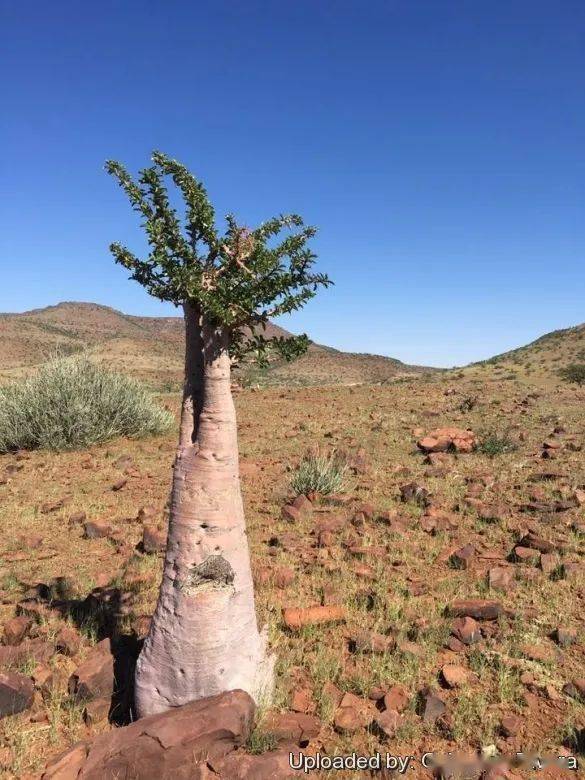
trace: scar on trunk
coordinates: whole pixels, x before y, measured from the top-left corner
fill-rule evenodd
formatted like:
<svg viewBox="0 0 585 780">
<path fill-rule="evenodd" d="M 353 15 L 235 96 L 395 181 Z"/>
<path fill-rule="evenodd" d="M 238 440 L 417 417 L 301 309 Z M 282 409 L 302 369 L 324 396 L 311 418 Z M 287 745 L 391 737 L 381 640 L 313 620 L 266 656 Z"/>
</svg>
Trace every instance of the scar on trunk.
<svg viewBox="0 0 585 780">
<path fill-rule="evenodd" d="M 230 587 L 233 583 L 235 575 L 230 563 L 220 555 L 211 555 L 199 564 L 193 566 L 185 579 L 181 582 L 177 582 L 177 586 L 189 595 L 200 590 L 210 588 L 219 588 Z"/>
</svg>

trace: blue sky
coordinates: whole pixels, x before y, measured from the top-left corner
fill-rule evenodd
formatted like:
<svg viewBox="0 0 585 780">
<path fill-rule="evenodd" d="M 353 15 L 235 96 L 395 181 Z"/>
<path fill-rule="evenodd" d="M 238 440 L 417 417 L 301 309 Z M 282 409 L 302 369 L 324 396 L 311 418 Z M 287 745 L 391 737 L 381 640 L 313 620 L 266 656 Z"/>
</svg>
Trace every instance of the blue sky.
<svg viewBox="0 0 585 780">
<path fill-rule="evenodd" d="M 147 164 L 150 151 L 157 147 L 185 162 L 204 181 L 219 213 L 231 211 L 250 226 L 281 211 L 297 211 L 321 230 L 315 245 L 321 266 L 337 283 L 281 325 L 338 348 L 387 354 L 409 362 L 446 366 L 483 358 L 527 342 L 545 332 L 585 321 L 585 4 L 580 0 L 448 0 L 339 0 L 193 1 L 0 2 L 2 97 L 0 180 L 2 191 L 0 206 L 0 311 L 20 311 L 66 300 L 91 300 L 137 314 L 170 314 L 173 308 L 151 299 L 112 260 L 106 247 L 115 239 L 135 248 L 142 246 L 137 219 L 102 166 L 106 158 L 120 159 L 133 170 Z"/>
</svg>

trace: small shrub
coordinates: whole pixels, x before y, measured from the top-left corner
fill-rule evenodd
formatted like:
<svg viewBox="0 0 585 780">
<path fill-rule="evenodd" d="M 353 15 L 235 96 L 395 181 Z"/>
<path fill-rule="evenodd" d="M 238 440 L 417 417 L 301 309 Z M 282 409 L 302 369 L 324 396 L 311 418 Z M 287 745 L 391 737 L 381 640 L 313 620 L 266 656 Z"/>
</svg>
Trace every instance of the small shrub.
<svg viewBox="0 0 585 780">
<path fill-rule="evenodd" d="M 492 457 L 503 454 L 514 452 L 517 448 L 517 444 L 506 433 L 492 432 L 487 432 L 481 439 L 478 448 L 479 452 Z"/>
<path fill-rule="evenodd" d="M 163 433 L 173 425 L 173 415 L 157 404 L 150 393 L 136 380 L 103 369 L 82 356 L 55 358 L 44 365 L 37 374 L 23 381 L 12 383 L 0 389 L 0 453 L 18 449 L 32 449 L 41 448 L 59 451 L 86 447 L 119 436 L 134 438 Z"/>
<path fill-rule="evenodd" d="M 342 489 L 347 473 L 347 462 L 336 453 L 326 455 L 310 453 L 303 457 L 292 476 L 290 483 L 292 489 L 298 496 L 313 491 L 323 494 L 336 493 Z"/>
<path fill-rule="evenodd" d="M 573 363 L 561 369 L 560 369 L 558 373 L 565 381 L 578 384 L 580 386 L 585 385 L 585 363 Z"/>
</svg>

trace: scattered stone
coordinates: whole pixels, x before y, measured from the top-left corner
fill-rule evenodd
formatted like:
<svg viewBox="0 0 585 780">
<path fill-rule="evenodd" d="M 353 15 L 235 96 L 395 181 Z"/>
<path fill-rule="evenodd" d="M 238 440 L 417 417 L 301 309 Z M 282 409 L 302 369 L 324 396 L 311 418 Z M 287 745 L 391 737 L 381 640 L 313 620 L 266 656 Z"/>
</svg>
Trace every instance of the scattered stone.
<svg viewBox="0 0 585 780">
<path fill-rule="evenodd" d="M 67 656 L 72 656 L 76 655 L 80 648 L 81 644 L 81 639 L 78 632 L 71 626 L 65 626 L 60 629 L 57 635 L 55 642 L 55 647 L 57 651 Z"/>
<path fill-rule="evenodd" d="M 68 685 L 69 693 L 76 701 L 90 700 L 97 698 L 112 698 L 114 687 L 114 680 L 113 657 L 110 650 L 110 639 L 104 639 L 92 648 L 83 662 L 70 677 Z"/>
<path fill-rule="evenodd" d="M 514 577 L 513 572 L 510 568 L 500 567 L 496 567 L 488 569 L 488 584 L 490 589 L 501 590 L 506 592 L 514 585 Z"/>
<path fill-rule="evenodd" d="M 507 738 L 511 738 L 515 737 L 519 734 L 522 727 L 522 719 L 513 714 L 507 714 L 502 717 L 500 724 L 500 728 L 503 735 Z"/>
<path fill-rule="evenodd" d="M 97 698 L 87 702 L 83 710 L 83 717 L 86 725 L 91 726 L 104 722 L 108 720 L 111 707 L 111 700 L 108 698 Z"/>
<path fill-rule="evenodd" d="M 424 723 L 428 725 L 434 725 L 437 720 L 446 712 L 446 706 L 444 701 L 434 694 L 428 692 L 424 694 L 423 705 L 423 715 L 422 715 Z"/>
<path fill-rule="evenodd" d="M 339 605 L 317 605 L 306 608 L 283 608 L 283 619 L 286 626 L 292 630 L 297 630 L 306 625 L 315 625 L 334 622 L 344 621 L 346 616 L 346 611 L 344 607 Z"/>
<path fill-rule="evenodd" d="M 119 491 L 124 488 L 128 481 L 126 478 L 122 478 L 114 483 L 111 488 L 113 492 L 115 492 Z"/>
<path fill-rule="evenodd" d="M 40 514 L 48 514 L 57 511 L 62 508 L 65 504 L 65 499 L 64 498 L 57 500 L 43 503 L 40 507 Z"/>
<path fill-rule="evenodd" d="M 28 633 L 33 624 L 33 620 L 31 618 L 24 616 L 19 616 L 9 620 L 4 624 L 3 633 L 3 644 L 13 646 L 19 645 Z"/>
<path fill-rule="evenodd" d="M 480 640 L 482 636 L 479 624 L 472 617 L 467 616 L 456 619 L 453 623 L 452 630 L 453 636 L 465 645 L 470 645 Z"/>
<path fill-rule="evenodd" d="M 409 701 L 409 697 L 408 693 L 404 687 L 400 685 L 393 685 L 390 689 L 384 696 L 384 705 L 386 710 L 394 710 L 400 714 L 407 706 Z"/>
<path fill-rule="evenodd" d="M 357 633 L 353 636 L 350 643 L 353 651 L 357 652 L 377 654 L 382 654 L 390 652 L 395 649 L 396 643 L 394 637 L 381 634 L 377 632 L 364 630 Z"/>
<path fill-rule="evenodd" d="M 446 664 L 441 670 L 441 675 L 446 685 L 450 688 L 457 688 L 466 684 L 469 680 L 469 673 L 464 667 L 453 664 Z"/>
<path fill-rule="evenodd" d="M 379 732 L 388 739 L 391 739 L 395 737 L 397 729 L 401 724 L 403 718 L 397 711 L 390 709 L 386 709 L 385 711 L 376 716 L 374 723 Z"/>
<path fill-rule="evenodd" d="M 519 545 L 514 548 L 514 558 L 517 562 L 537 565 L 540 561 L 541 553 L 537 550 Z"/>
<path fill-rule="evenodd" d="M 285 505 L 282 510 L 282 518 L 289 522 L 299 522 L 302 518 L 302 512 L 296 507 L 292 505 Z"/>
<path fill-rule="evenodd" d="M 520 542 L 521 547 L 529 548 L 540 551 L 542 553 L 550 553 L 555 551 L 555 545 L 533 533 L 527 533 Z"/>
<path fill-rule="evenodd" d="M 523 655 L 530 660 L 541 662 L 551 662 L 554 657 L 551 649 L 543 645 L 525 644 L 520 649 Z"/>
<path fill-rule="evenodd" d="M 112 526 L 103 521 L 99 521 L 86 521 L 84 524 L 84 538 L 89 539 L 99 539 L 108 537 L 112 532 Z"/>
<path fill-rule="evenodd" d="M 295 571 L 291 568 L 284 568 L 284 567 L 276 570 L 274 574 L 274 582 L 276 586 L 281 589 L 287 588 L 294 581 L 296 576 Z"/>
<path fill-rule="evenodd" d="M 399 488 L 402 502 L 412 502 L 420 506 L 425 507 L 429 506 L 430 502 L 430 495 L 428 490 L 414 482 L 403 485 Z"/>
<path fill-rule="evenodd" d="M 585 702 L 585 678 L 578 678 L 564 685 L 562 691 L 567 695 L 579 701 Z"/>
<path fill-rule="evenodd" d="M 468 544 L 463 547 L 453 552 L 450 558 L 451 563 L 457 568 L 465 570 L 468 570 L 475 556 L 476 551 L 474 546 L 472 544 Z"/>
<path fill-rule="evenodd" d="M 282 712 L 284 713 L 268 712 L 265 718 L 264 724 L 266 731 L 273 734 L 277 739 L 285 741 L 293 741 L 298 745 L 306 744 L 310 740 L 318 736 L 321 728 L 321 722 L 313 715 L 294 712 Z"/>
<path fill-rule="evenodd" d="M 461 453 L 468 453 L 473 451 L 478 443 L 475 434 L 470 430 L 466 430 L 454 427 L 446 427 L 433 430 L 425 437 L 417 442 L 417 446 L 425 453 L 434 452 L 442 452 L 453 451 Z"/>
<path fill-rule="evenodd" d="M 0 672 L 0 718 L 19 713 L 31 708 L 34 700 L 34 687 L 30 678 L 14 672 L 7 671 L 5 672 Z"/>
<path fill-rule="evenodd" d="M 87 518 L 86 512 L 82 511 L 74 513 L 69 517 L 69 525 L 74 525 L 83 523 Z"/>
<path fill-rule="evenodd" d="M 292 503 L 292 506 L 298 510 L 303 517 L 310 516 L 313 511 L 313 506 L 310 500 L 306 496 L 301 494 L 302 495 L 297 496 Z"/>
<path fill-rule="evenodd" d="M 471 617 L 477 620 L 493 620 L 498 618 L 502 612 L 502 606 L 500 602 L 492 600 L 480 599 L 470 599 L 466 600 L 457 600 L 452 603 L 449 608 L 449 612 L 452 616 L 459 617 Z"/>
<path fill-rule="evenodd" d="M 152 554 L 161 552 L 166 549 L 167 533 L 165 528 L 165 530 L 149 525 L 143 526 L 142 549 L 145 553 Z"/>
<path fill-rule="evenodd" d="M 292 701 L 291 708 L 293 712 L 310 714 L 315 712 L 316 706 L 311 689 L 307 688 L 295 690 Z"/>
<path fill-rule="evenodd" d="M 545 554 L 541 554 L 540 559 L 540 565 L 543 572 L 549 576 L 557 570 L 561 563 L 560 558 L 556 553 L 549 553 Z"/>
<path fill-rule="evenodd" d="M 144 523 L 149 521 L 152 522 L 156 517 L 158 513 L 156 508 L 152 506 L 144 506 L 139 509 L 137 515 L 137 521 Z"/>
<path fill-rule="evenodd" d="M 573 629 L 569 629 L 561 627 L 558 627 L 555 632 L 555 637 L 558 644 L 562 647 L 567 647 L 573 644 L 577 641 L 577 632 Z"/>
</svg>

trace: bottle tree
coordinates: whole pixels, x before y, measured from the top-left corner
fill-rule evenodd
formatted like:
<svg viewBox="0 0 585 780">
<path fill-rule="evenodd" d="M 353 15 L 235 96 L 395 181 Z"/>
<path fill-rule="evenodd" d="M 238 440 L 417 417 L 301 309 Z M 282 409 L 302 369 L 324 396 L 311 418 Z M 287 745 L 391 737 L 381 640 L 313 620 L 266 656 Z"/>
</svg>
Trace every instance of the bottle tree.
<svg viewBox="0 0 585 780">
<path fill-rule="evenodd" d="M 315 255 L 308 246 L 316 231 L 296 215 L 274 217 L 253 230 L 238 224 L 234 216 L 228 214 L 223 234 L 218 230 L 212 205 L 202 184 L 183 165 L 160 152 L 154 152 L 151 166 L 141 171 L 135 181 L 118 161 L 107 161 L 106 170 L 115 177 L 142 220 L 150 251 L 143 260 L 117 242 L 110 247 L 114 257 L 151 295 L 183 308 L 186 338 L 185 375 L 178 448 L 174 464 L 166 555 L 157 606 L 135 672 L 135 704 L 139 718 L 230 689 L 244 689 L 257 701 L 271 693 L 274 660 L 267 648 L 266 630 L 258 630 L 239 474 L 236 414 L 231 393 L 230 373 L 233 362 L 252 359 L 265 365 L 272 351 L 289 361 L 307 350 L 307 336 L 267 338 L 265 332 L 268 319 L 301 308 L 321 287 L 331 284 L 326 275 L 312 271 Z M 180 217 L 170 201 L 167 184 L 172 181 L 184 200 L 184 215 Z"/>
</svg>

